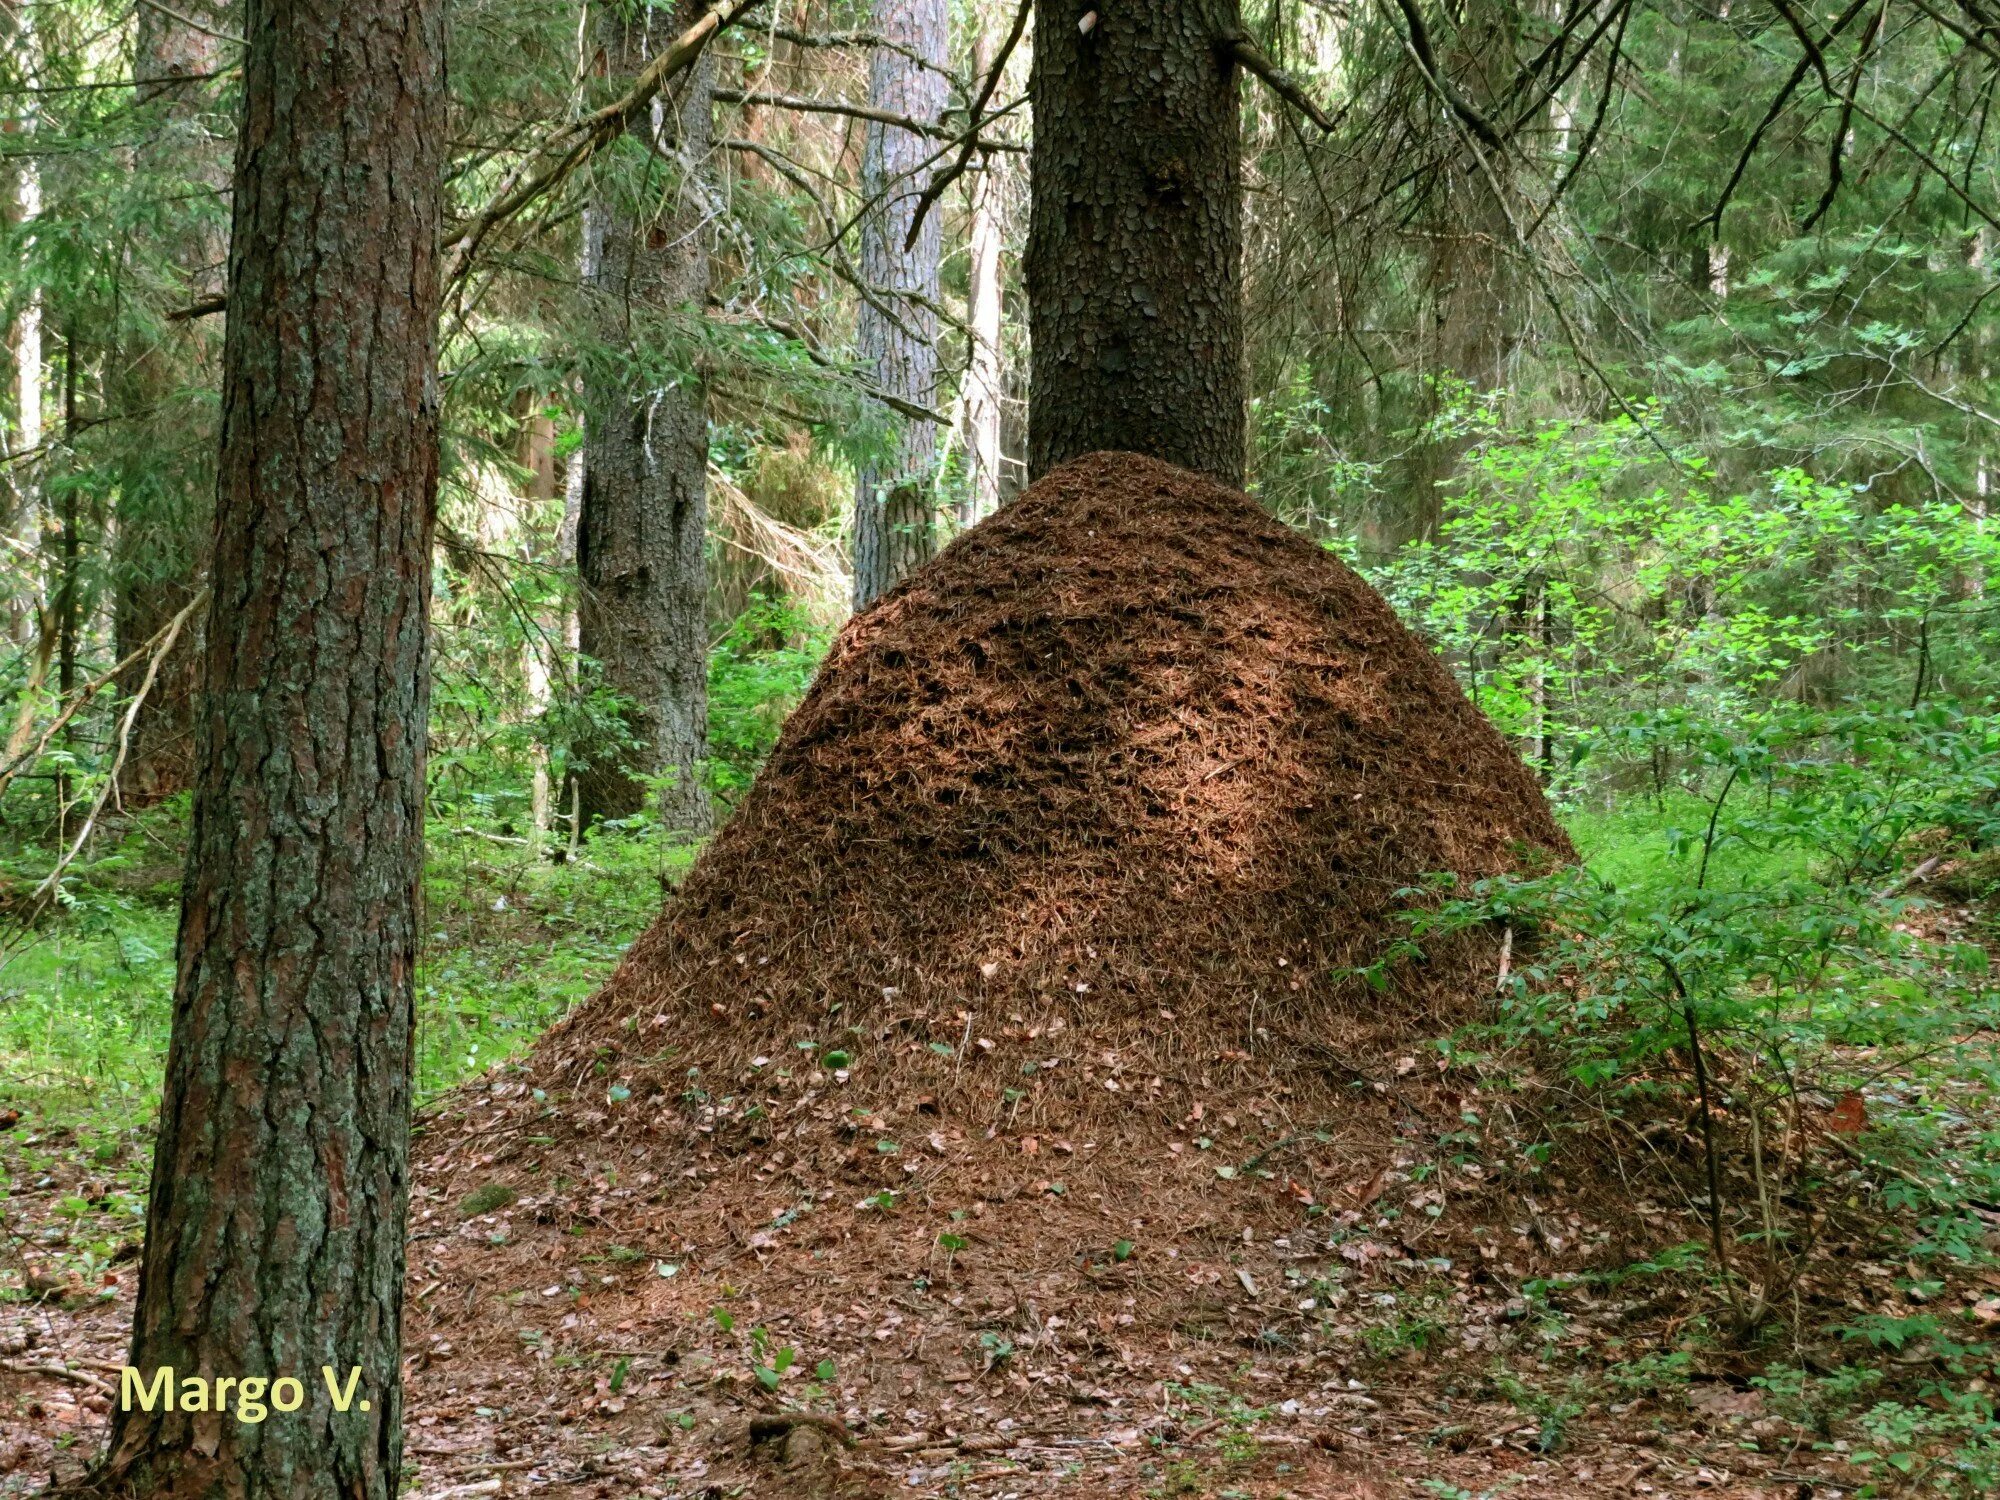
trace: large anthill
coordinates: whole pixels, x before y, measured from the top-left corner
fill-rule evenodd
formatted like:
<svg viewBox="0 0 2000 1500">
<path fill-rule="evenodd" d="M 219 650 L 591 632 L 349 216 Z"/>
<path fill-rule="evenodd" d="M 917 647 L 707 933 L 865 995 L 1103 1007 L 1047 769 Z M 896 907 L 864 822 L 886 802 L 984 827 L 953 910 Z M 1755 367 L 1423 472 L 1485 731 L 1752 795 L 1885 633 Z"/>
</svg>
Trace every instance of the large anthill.
<svg viewBox="0 0 2000 1500">
<path fill-rule="evenodd" d="M 969 1129 L 1145 1111 L 1179 1120 L 1198 1096 L 1248 1095 L 1317 1108 L 1391 1049 L 1435 1033 L 1492 984 L 1493 945 L 1463 939 L 1390 967 L 1386 992 L 1357 977 L 1401 934 L 1412 887 L 1435 871 L 1473 878 L 1571 854 L 1531 775 L 1432 653 L 1348 567 L 1229 488 L 1136 455 L 1096 454 L 1053 472 L 846 628 L 744 804 L 603 990 L 542 1043 L 531 1070 L 572 1131 L 620 1117 L 620 1153 L 647 1135 L 751 1117 L 758 1140 L 781 1128 L 801 1148 L 848 1149 L 840 1118 L 922 1100 Z"/>
</svg>

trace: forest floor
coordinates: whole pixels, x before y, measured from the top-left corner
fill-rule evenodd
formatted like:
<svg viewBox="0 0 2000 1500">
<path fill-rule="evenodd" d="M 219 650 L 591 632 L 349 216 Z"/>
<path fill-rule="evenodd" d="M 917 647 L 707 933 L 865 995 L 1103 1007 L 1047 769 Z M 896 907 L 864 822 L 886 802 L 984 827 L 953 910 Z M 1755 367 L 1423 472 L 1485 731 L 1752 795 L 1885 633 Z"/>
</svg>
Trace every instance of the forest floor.
<svg viewBox="0 0 2000 1500">
<path fill-rule="evenodd" d="M 420 1186 L 412 1217 L 405 1491 L 432 1500 L 540 1492 L 598 1497 L 856 1496 L 1443 1497 L 1916 1493 L 1852 1419 L 1890 1386 L 1840 1411 L 1812 1401 L 1781 1367 L 1916 1376 L 1930 1369 L 1886 1350 L 1735 1348 L 1717 1330 L 1721 1305 L 1673 1249 L 1701 1240 L 1702 1216 L 1687 1202 L 1624 1201 L 1551 1178 L 1547 1198 L 1495 1184 L 1516 1143 L 1497 1127 L 1455 1132 L 1446 1085 L 1389 1061 L 1413 1107 L 1356 1155 L 1325 1147 L 1305 1203 L 1293 1174 L 1217 1173 L 1235 1145 L 1218 1119 L 1186 1154 L 1133 1170 L 1105 1138 L 1038 1141 L 1047 1183 L 962 1202 L 925 1191 L 943 1160 L 1022 1144 L 924 1140 L 920 1117 L 883 1123 L 909 1147 L 875 1165 L 909 1183 L 900 1207 L 884 1213 L 851 1181 L 800 1177 L 801 1161 L 753 1159 L 678 1204 L 643 1174 L 501 1191 L 478 1162 Z M 100 1444 L 130 1325 L 171 935 L 170 870 L 118 874 L 108 919 L 65 965 L 126 973 L 131 985 L 98 984 L 103 1036 L 82 1054 L 37 1044 L 32 1054 L 60 1077 L 13 1069 L 37 1037 L 28 1010 L 53 1002 L 30 967 L 16 973 L 0 1119 L 0 1496 L 79 1475 Z M 422 1023 L 427 1094 L 472 1079 L 505 1091 L 504 1058 L 595 982 L 652 912 L 670 864 L 643 850 L 570 870 L 533 870 L 491 840 L 444 838 L 434 858 Z M 2000 1321 L 2000 1281 L 1925 1286 L 1895 1237 L 1828 1242 L 1806 1294 L 1883 1319 L 1942 1309 L 1979 1331 Z M 1629 1243 L 1634 1216 L 1660 1254 L 1603 1277 L 1607 1234 Z M 1615 822 L 1578 830 L 1586 855 L 1612 864 L 1625 857 Z M 1165 1334 L 1150 1314 L 1179 1306 Z"/>
<path fill-rule="evenodd" d="M 553 1202 L 419 1202 L 413 1239 L 406 1451 L 409 1492 L 430 1499 L 539 1492 L 597 1497 L 787 1495 L 1316 1497 L 1858 1494 L 1865 1483 L 1841 1441 L 1829 1442 L 1746 1379 L 1754 1367 L 1719 1345 L 1631 1337 L 1689 1291 L 1558 1289 L 1564 1250 L 1592 1232 L 1573 1214 L 1447 1232 L 1347 1210 L 1313 1236 L 1229 1233 L 1230 1195 L 1218 1193 L 1216 1222 L 1177 1239 L 1208 1246 L 1203 1257 L 1126 1244 L 1083 1259 L 1056 1248 L 1042 1265 L 984 1265 L 972 1221 L 959 1254 L 940 1253 L 924 1232 L 898 1233 L 899 1258 L 876 1236 L 825 1235 L 816 1277 L 768 1266 L 755 1236 L 660 1247 L 640 1199 L 598 1207 L 605 1228 L 564 1221 Z M 1 1138 L 10 1249 L 24 1291 L 0 1309 L 0 1494 L 78 1476 L 100 1443 L 126 1343 L 135 1277 L 144 1137 L 18 1126 Z M 1165 1345 L 1120 1338 L 1124 1308 L 1194 1287 L 1194 1311 Z M 1051 1248 L 1078 1242 L 1098 1215 L 1051 1198 L 1002 1211 L 1042 1215 Z M 1316 1338 L 1312 1304 L 1322 1297 L 1367 1310 L 1351 1338 Z M 1848 1268 L 1861 1281 L 1887 1282 L 1900 1269 L 1889 1260 Z M 450 1299 L 451 1340 L 434 1332 L 435 1298 Z M 1496 1247 L 1494 1275 L 1481 1274 L 1481 1243 Z M 967 1328 L 1005 1329 L 982 1346 Z"/>
</svg>

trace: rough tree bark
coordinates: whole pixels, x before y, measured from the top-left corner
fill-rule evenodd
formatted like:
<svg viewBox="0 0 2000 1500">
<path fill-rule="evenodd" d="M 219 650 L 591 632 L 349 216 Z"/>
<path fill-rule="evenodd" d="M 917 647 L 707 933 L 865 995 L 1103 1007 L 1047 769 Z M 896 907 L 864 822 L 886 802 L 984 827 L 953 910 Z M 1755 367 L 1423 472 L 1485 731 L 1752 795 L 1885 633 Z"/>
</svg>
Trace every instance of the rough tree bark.
<svg viewBox="0 0 2000 1500">
<path fill-rule="evenodd" d="M 197 117 L 204 99 L 198 82 L 222 65 L 227 7 L 200 0 L 185 0 L 171 15 L 150 6 L 137 7 L 134 68 L 144 141 L 137 153 L 139 170 L 156 182 L 187 185 L 172 192 L 165 241 L 153 248 L 161 262 L 184 269 L 187 282 L 176 289 L 175 302 L 183 306 L 219 294 L 226 243 L 193 192 L 223 193 L 227 185 L 227 161 Z M 143 441 L 121 482 L 114 545 L 116 655 L 122 659 L 137 651 L 187 605 L 201 566 L 198 542 L 207 519 L 202 487 L 213 482 L 212 471 L 161 474 L 154 445 Z M 125 803 L 144 807 L 191 784 L 199 631 L 188 630 L 159 664 L 149 693 L 134 722 L 120 790 Z M 200 348 L 175 349 L 177 342 L 206 339 L 207 320 L 190 320 L 167 339 L 153 336 L 131 351 L 121 376 L 120 406 L 139 415 L 142 431 L 180 420 L 186 414 L 169 408 L 185 358 L 200 358 Z M 117 683 L 122 697 L 130 697 L 144 682 L 151 664 L 141 659 Z"/>
<path fill-rule="evenodd" d="M 872 208 L 862 220 L 859 270 L 871 289 L 858 314 L 859 347 L 877 388 L 928 408 L 934 405 L 938 376 L 936 315 L 942 236 L 939 212 L 928 212 L 914 244 L 905 249 L 917 202 L 927 180 L 921 166 L 937 151 L 934 142 L 906 129 L 870 122 L 865 137 L 861 190 Z M 905 417 L 893 451 L 883 462 L 863 468 L 857 477 L 852 567 L 855 609 L 863 609 L 929 558 L 934 548 L 932 508 L 938 434 L 932 422 Z M 947 0 L 874 0 L 874 32 L 916 55 L 877 46 L 870 64 L 870 104 L 879 109 L 934 125 L 946 108 Z"/>
<path fill-rule="evenodd" d="M 603 683 L 630 702 L 624 725 L 629 745 L 595 747 L 577 786 L 584 822 L 632 816 L 645 805 L 645 777 L 669 774 L 658 808 L 665 827 L 688 832 L 704 831 L 712 815 L 701 771 L 707 732 L 706 528 L 707 396 L 701 373 L 692 366 L 665 379 L 633 379 L 649 352 L 635 347 L 635 326 L 649 311 L 701 316 L 708 287 L 707 211 L 702 179 L 712 140 L 713 57 L 706 51 L 672 98 L 635 126 L 672 159 L 646 185 L 657 204 L 643 210 L 607 176 L 592 205 L 586 229 L 585 277 L 606 346 L 631 358 L 604 360 L 585 384 L 586 437 L 577 547 L 581 652 L 601 665 Z M 605 11 L 601 41 L 609 77 L 626 80 L 704 11 L 701 0 L 678 0 L 678 4 Z"/>
<path fill-rule="evenodd" d="M 304 1409 L 254 1426 L 214 1412 L 116 1410 L 102 1488 L 147 1496 L 388 1498 L 401 1469 L 399 1327 L 403 1297 L 412 1012 L 427 707 L 427 608 L 437 468 L 435 348 L 442 163 L 447 140 L 443 0 L 246 0 L 242 125 L 236 157 L 220 453 L 193 817 L 180 928 L 174 1014 L 130 1361 L 137 1369 L 306 1381 Z M 360 1375 L 345 1414 L 314 1384 L 323 1365 Z"/>
<path fill-rule="evenodd" d="M 1031 97 L 1034 114 L 1031 222 L 1025 261 L 1032 345 L 1029 459 L 1031 479 L 1069 459 L 1097 450 L 1128 450 L 1161 458 L 1240 486 L 1244 478 L 1246 397 L 1241 270 L 1240 124 L 1236 61 L 1218 41 L 1239 29 L 1238 0 L 1166 0 L 1088 7 L 1069 0 L 1036 0 Z"/>
</svg>

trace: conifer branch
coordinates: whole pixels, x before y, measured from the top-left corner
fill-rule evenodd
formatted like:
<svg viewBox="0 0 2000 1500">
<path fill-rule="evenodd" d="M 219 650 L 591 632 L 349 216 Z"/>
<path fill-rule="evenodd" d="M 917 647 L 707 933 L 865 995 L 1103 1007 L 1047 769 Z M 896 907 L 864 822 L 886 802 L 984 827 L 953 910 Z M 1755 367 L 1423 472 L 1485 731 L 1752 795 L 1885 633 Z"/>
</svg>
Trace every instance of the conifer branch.
<svg viewBox="0 0 2000 1500">
<path fill-rule="evenodd" d="M 1219 45 L 1242 67 L 1265 84 L 1276 95 L 1308 118 L 1322 131 L 1330 134 L 1336 130 L 1337 124 L 1291 75 L 1240 30 L 1223 33 L 1218 39 Z"/>
</svg>

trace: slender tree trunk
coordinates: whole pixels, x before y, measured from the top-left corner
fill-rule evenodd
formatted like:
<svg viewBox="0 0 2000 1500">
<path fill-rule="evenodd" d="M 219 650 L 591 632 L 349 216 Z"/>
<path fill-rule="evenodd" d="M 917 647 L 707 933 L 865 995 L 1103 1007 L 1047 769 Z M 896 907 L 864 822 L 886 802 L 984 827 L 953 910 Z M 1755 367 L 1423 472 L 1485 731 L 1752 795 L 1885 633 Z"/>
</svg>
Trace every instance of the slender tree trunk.
<svg viewBox="0 0 2000 1500">
<path fill-rule="evenodd" d="M 227 186 L 227 162 L 198 117 L 204 96 L 197 82 L 221 66 L 226 8 L 204 0 L 184 0 L 173 15 L 142 4 L 136 12 L 135 76 L 147 81 L 138 99 L 145 139 L 137 154 L 138 170 L 163 186 L 164 242 L 152 248 L 161 261 L 186 270 L 175 298 L 186 303 L 219 293 L 226 244 L 199 192 L 220 194 Z M 204 533 L 208 507 L 202 492 L 213 476 L 196 471 L 159 477 L 158 454 L 144 440 L 122 479 L 114 540 L 115 652 L 121 659 L 137 651 L 187 605 L 202 565 L 198 540 Z M 147 805 L 188 787 L 193 776 L 193 727 L 200 632 L 188 630 L 154 672 L 152 688 L 134 721 L 120 794 L 128 805 Z M 196 320 L 168 337 L 150 338 L 129 353 L 120 383 L 119 406 L 136 414 L 142 432 L 163 432 L 162 449 L 172 449 L 174 436 L 163 431 L 189 414 L 172 398 L 187 379 L 188 363 L 202 361 L 205 320 Z M 129 698 L 146 679 L 151 665 L 142 659 L 129 668 L 117 686 Z"/>
<path fill-rule="evenodd" d="M 551 658 L 563 636 L 563 624 L 555 610 L 538 608 L 522 644 L 522 669 L 526 702 L 533 736 L 530 743 L 530 848 L 538 857 L 545 848 L 553 817 L 550 759 L 543 721 L 553 703 Z M 558 493 L 554 422 L 531 393 L 523 393 L 520 411 L 518 460 L 527 474 L 521 499 L 543 519 Z M 531 539 L 524 543 L 525 561 L 535 562 Z M 523 528 L 525 538 L 532 539 L 537 529 L 532 525 Z"/>
<path fill-rule="evenodd" d="M 692 355 L 685 370 L 638 379 L 604 360 L 586 386 L 587 435 L 578 535 L 581 650 L 602 668 L 602 682 L 629 702 L 624 725 L 629 745 L 596 747 L 579 782 L 584 821 L 632 816 L 645 805 L 645 778 L 666 774 L 658 812 L 669 829 L 699 833 L 712 816 L 702 772 L 707 730 L 706 536 L 707 396 Z M 712 137 L 713 59 L 705 52 L 672 101 L 634 128 L 655 140 L 671 164 L 655 164 L 642 192 L 625 191 L 607 176 L 588 217 L 585 275 L 607 346 L 631 359 L 625 370 L 656 366 L 661 351 L 647 348 L 646 314 L 702 317 L 709 279 L 704 171 Z M 678 0 L 678 4 L 606 10 L 602 38 L 609 77 L 626 80 L 704 11 L 698 0 Z"/>
<path fill-rule="evenodd" d="M 858 312 L 859 349 L 879 389 L 925 407 L 935 406 L 938 372 L 936 315 L 942 235 L 939 211 L 928 212 L 914 245 L 905 248 L 917 201 L 927 181 L 921 166 L 937 149 L 924 136 L 871 121 L 865 137 L 861 190 L 872 208 L 862 220 L 859 268 L 871 291 Z M 858 473 L 852 551 L 855 608 L 863 609 L 929 558 L 934 548 L 933 505 L 938 434 L 930 421 L 906 417 L 890 455 Z M 924 67 L 907 54 L 884 47 L 873 49 L 870 68 L 870 104 L 879 109 L 934 124 L 944 111 L 948 23 L 947 0 L 874 0 L 874 31 L 933 65 Z"/>
<path fill-rule="evenodd" d="M 966 447 L 970 470 L 965 514 L 960 517 L 961 524 L 972 525 L 999 507 L 1001 490 L 1004 369 L 1000 342 L 1003 334 L 1001 277 L 1004 228 L 997 157 L 988 154 L 981 160 L 971 186 L 970 277 L 970 319 L 971 341 L 965 404 Z"/>
<path fill-rule="evenodd" d="M 1031 477 L 1093 450 L 1127 450 L 1161 458 L 1239 485 L 1244 477 L 1246 388 L 1241 273 L 1240 124 L 1236 64 L 1217 39 L 1238 29 L 1238 0 L 1159 0 L 1084 9 L 1065 0 L 1036 0 L 1033 69 L 1032 215 L 1025 264 L 1032 340 L 1029 463 Z"/>
<path fill-rule="evenodd" d="M 564 506 L 556 550 L 558 565 L 571 570 L 576 569 L 585 477 L 584 455 L 580 450 L 571 452 L 563 476 Z M 552 789 L 556 807 L 550 821 L 560 818 L 565 822 L 565 858 L 573 862 L 580 854 L 583 833 L 581 779 L 577 766 L 579 747 L 571 743 L 562 780 Z M 567 665 L 572 691 L 582 679 L 581 629 L 578 608 L 573 601 L 563 606 L 558 623 L 561 634 L 562 659 Z M 586 214 L 585 239 L 587 247 L 592 239 Z"/>
<path fill-rule="evenodd" d="M 81 623 L 81 541 L 76 487 L 62 486 L 54 508 L 53 555 L 47 572 L 54 581 L 52 614 L 57 635 L 57 698 L 67 700 L 76 688 Z M 78 379 L 80 354 L 74 317 L 64 329 L 62 399 L 64 448 L 72 453 L 78 432 Z M 61 763 L 55 777 L 56 805 L 55 843 L 59 848 L 68 841 L 68 815 L 75 787 L 67 761 Z M 78 726 L 71 720 L 58 741 L 65 750 L 73 750 Z"/>
<path fill-rule="evenodd" d="M 101 1481 L 146 1496 L 388 1498 L 401 1472 L 399 1329 L 403 1297 L 412 1016 L 427 711 L 427 613 L 437 469 L 435 349 L 442 162 L 447 140 L 443 0 L 246 0 L 242 123 L 237 150 L 212 578 L 173 1021 L 130 1363 L 139 1370 L 305 1382 L 304 1409 L 253 1426 L 216 1411 L 117 1409 Z M 321 1366 L 358 1374 L 352 1408 L 340 1414 L 319 1381 Z"/>
<path fill-rule="evenodd" d="M 43 302 L 39 286 L 25 297 L 10 331 L 14 405 L 7 445 L 9 455 L 33 453 L 43 442 Z M 35 103 L 31 95 L 4 127 L 11 148 L 18 153 L 13 186 L 14 222 L 31 233 L 44 211 L 39 162 L 31 150 Z M 8 464 L 12 509 L 5 521 L 18 558 L 33 559 L 40 556 L 42 521 L 40 459 Z M 25 648 L 46 625 L 41 590 L 33 585 L 9 602 L 9 628 L 15 643 Z M 33 7 L 17 3 L 7 5 L 9 42 L 22 62 L 22 73 L 33 73 L 39 52 Z M 22 570 L 32 578 L 33 563 L 26 563 Z"/>
</svg>

